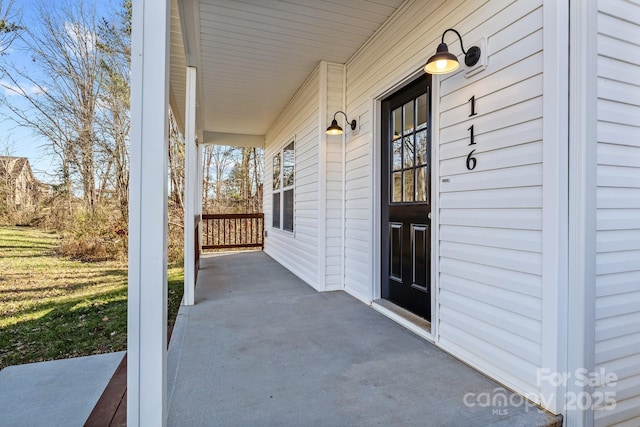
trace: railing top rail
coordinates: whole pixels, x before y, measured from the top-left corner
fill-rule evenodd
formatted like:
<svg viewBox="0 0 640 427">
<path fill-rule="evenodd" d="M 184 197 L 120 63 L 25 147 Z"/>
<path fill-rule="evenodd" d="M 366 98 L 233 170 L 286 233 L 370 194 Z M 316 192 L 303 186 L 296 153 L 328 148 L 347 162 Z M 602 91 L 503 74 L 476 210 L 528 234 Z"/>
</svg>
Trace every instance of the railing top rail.
<svg viewBox="0 0 640 427">
<path fill-rule="evenodd" d="M 241 213 L 239 214 L 203 214 L 202 217 L 203 220 L 212 219 L 224 219 L 247 218 L 264 218 L 264 213 Z"/>
</svg>

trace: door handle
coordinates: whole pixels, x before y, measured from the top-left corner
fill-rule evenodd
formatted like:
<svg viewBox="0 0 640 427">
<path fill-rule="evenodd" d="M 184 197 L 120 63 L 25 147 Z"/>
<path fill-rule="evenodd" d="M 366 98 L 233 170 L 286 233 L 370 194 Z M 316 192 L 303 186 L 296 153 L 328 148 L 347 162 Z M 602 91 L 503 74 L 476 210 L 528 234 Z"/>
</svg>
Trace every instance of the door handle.
<svg viewBox="0 0 640 427">
<path fill-rule="evenodd" d="M 431 212 L 428 212 L 427 217 L 429 219 L 431 219 Z"/>
</svg>

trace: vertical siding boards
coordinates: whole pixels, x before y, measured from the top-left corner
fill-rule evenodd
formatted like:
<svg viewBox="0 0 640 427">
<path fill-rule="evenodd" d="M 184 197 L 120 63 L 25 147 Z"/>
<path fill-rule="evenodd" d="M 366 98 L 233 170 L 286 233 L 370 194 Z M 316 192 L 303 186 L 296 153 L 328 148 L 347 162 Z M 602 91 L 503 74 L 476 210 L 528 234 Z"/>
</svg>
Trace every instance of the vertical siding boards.
<svg viewBox="0 0 640 427">
<path fill-rule="evenodd" d="M 317 286 L 318 240 L 317 223 L 319 206 L 317 189 L 318 175 L 318 113 L 319 79 L 317 70 L 312 73 L 274 123 L 267 133 L 265 147 L 265 179 L 264 190 L 265 228 L 268 232 L 264 250 L 276 260 L 312 286 Z M 294 233 L 271 228 L 272 220 L 272 160 L 274 155 L 295 137 L 296 143 L 294 209 Z"/>
<path fill-rule="evenodd" d="M 439 87 L 440 98 L 432 101 L 439 115 L 440 131 L 435 135 L 441 178 L 449 178 L 449 182 L 439 182 L 440 193 L 436 195 L 440 220 L 439 265 L 439 336 L 435 339 L 445 348 L 522 393 L 539 393 L 535 369 L 542 365 L 542 120 L 543 114 L 542 1 L 460 1 L 409 2 L 347 64 L 347 111 L 367 123 L 357 135 L 348 135 L 346 157 L 346 227 L 345 288 L 357 296 L 369 295 L 371 283 L 369 249 L 375 225 L 371 224 L 372 194 L 377 184 L 369 175 L 373 140 L 373 100 L 416 73 L 434 51 L 445 29 L 454 28 L 462 34 L 466 49 L 481 37 L 486 37 L 489 48 L 488 69 L 467 79 L 462 71 L 433 80 Z M 475 124 L 477 167 L 472 173 L 464 167 L 468 148 L 468 126 Z M 468 99 L 475 95 L 478 115 L 469 120 Z M 446 41 L 453 52 L 459 52 L 459 42 L 449 33 Z"/>
<path fill-rule="evenodd" d="M 342 137 L 326 137 L 326 144 L 326 226 L 325 243 L 326 247 L 325 260 L 325 289 L 330 290 L 342 289 L 343 284 L 342 277 L 342 197 L 342 162 Z M 327 89 L 326 93 L 327 117 L 328 124 L 332 120 L 334 112 L 343 110 L 344 94 L 344 64 L 327 63 Z M 321 133 L 325 129 L 320 129 Z"/>
<path fill-rule="evenodd" d="M 640 357 L 640 203 L 640 105 L 640 23 L 637 18 L 640 14 L 640 4 L 619 0 L 599 0 L 598 5 L 598 131 L 597 201 L 598 205 L 596 244 L 596 367 L 617 374 L 618 380 L 616 387 L 599 387 L 596 392 L 615 392 L 616 409 L 595 411 L 596 426 L 640 424 L 640 366 L 637 362 Z"/>
</svg>

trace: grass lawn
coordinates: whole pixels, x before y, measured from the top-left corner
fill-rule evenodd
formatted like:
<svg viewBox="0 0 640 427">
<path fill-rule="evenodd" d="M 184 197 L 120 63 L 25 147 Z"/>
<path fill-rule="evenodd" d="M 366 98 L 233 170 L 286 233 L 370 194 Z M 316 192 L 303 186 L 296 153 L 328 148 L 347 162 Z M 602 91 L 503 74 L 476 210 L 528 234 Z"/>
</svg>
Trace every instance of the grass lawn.
<svg viewBox="0 0 640 427">
<path fill-rule="evenodd" d="M 11 365 L 126 350 L 127 294 L 127 265 L 121 262 L 82 262 L 72 260 L 56 255 L 55 248 L 59 242 L 57 234 L 25 227 L 0 227 L 0 369 Z M 183 271 L 181 267 L 169 269 L 169 319 L 173 323 L 182 297 Z"/>
</svg>

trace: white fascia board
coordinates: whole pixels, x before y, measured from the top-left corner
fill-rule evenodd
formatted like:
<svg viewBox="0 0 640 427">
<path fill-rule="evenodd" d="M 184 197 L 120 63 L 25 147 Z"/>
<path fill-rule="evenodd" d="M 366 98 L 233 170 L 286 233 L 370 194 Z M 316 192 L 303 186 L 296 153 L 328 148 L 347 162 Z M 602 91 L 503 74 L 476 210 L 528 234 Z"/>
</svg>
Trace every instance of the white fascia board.
<svg viewBox="0 0 640 427">
<path fill-rule="evenodd" d="M 197 67 L 200 65 L 201 55 L 200 27 L 199 4 L 199 0 L 177 0 L 180 16 L 180 20 L 185 54 L 186 66 Z"/>
<path fill-rule="evenodd" d="M 186 65 L 189 67 L 195 67 L 197 71 L 202 69 L 201 55 L 200 20 L 200 4 L 199 0 L 177 0 L 180 17 L 182 36 L 184 48 Z M 198 72 L 196 77 L 197 79 L 195 102 L 196 102 L 195 123 L 196 129 L 202 129 L 203 123 L 203 113 L 202 108 L 199 108 L 202 99 L 201 88 L 203 88 L 203 73 Z"/>
<path fill-rule="evenodd" d="M 265 144 L 265 135 L 254 135 L 218 132 L 204 131 L 203 134 L 203 143 L 205 144 L 240 147 L 247 147 L 264 148 Z"/>
</svg>

